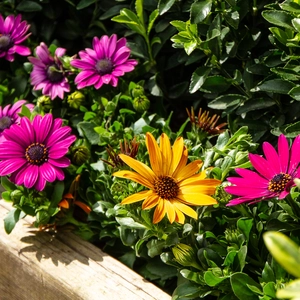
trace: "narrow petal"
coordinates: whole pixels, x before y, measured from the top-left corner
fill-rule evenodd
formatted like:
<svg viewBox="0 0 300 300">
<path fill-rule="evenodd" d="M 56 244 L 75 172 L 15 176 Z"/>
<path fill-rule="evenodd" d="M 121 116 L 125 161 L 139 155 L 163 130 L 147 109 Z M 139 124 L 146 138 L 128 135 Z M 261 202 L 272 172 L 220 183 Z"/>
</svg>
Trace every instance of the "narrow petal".
<svg viewBox="0 0 300 300">
<path fill-rule="evenodd" d="M 291 149 L 290 158 L 290 162 L 289 169 L 288 173 L 291 174 L 299 167 L 300 157 L 299 152 L 300 154 L 300 135 L 298 135 L 295 139 L 292 145 Z"/>
<path fill-rule="evenodd" d="M 154 210 L 153 220 L 153 224 L 156 224 L 161 221 L 164 217 L 166 213 L 165 204 L 165 200 L 164 200 L 160 198 L 157 206 L 156 207 L 155 212 Z"/>
<path fill-rule="evenodd" d="M 5 176 L 10 174 L 16 171 L 20 168 L 25 164 L 26 164 L 26 160 L 22 158 L 13 158 L 15 159 L 10 159 L 2 161 L 0 161 L 0 176 Z"/>
<path fill-rule="evenodd" d="M 167 200 L 165 200 L 165 207 L 167 215 L 168 218 L 171 224 L 175 221 L 176 215 L 175 208 L 171 202 Z"/>
<path fill-rule="evenodd" d="M 278 139 L 278 154 L 280 161 L 281 168 L 281 172 L 286 173 L 288 172 L 289 156 L 289 146 L 287 138 L 282 134 L 281 134 Z"/>
<path fill-rule="evenodd" d="M 213 187 L 215 187 L 221 184 L 221 181 L 216 179 L 204 179 L 203 176 L 198 176 L 202 174 L 195 174 L 195 175 L 181 181 L 178 185 L 181 189 L 182 186 L 182 188 L 194 185 L 215 186 Z"/>
<path fill-rule="evenodd" d="M 204 194 L 198 193 L 196 193 L 182 194 L 181 193 L 177 195 L 178 200 L 181 200 L 179 201 L 188 205 L 193 205 L 200 206 L 209 205 L 213 205 L 218 203 L 215 199 L 210 196 Z"/>
<path fill-rule="evenodd" d="M 169 175 L 169 170 L 171 165 L 172 159 L 172 151 L 170 141 L 167 135 L 163 133 L 160 137 L 160 148 L 162 157 L 163 165 L 162 163 L 163 173 L 165 175 Z"/>
<path fill-rule="evenodd" d="M 152 189 L 154 188 L 152 183 L 148 180 L 150 179 L 144 177 L 137 173 L 130 171 L 124 170 L 122 171 L 118 171 L 112 174 L 113 176 L 123 178 L 132 180 L 144 186 L 150 188 L 148 189 Z"/>
<path fill-rule="evenodd" d="M 147 191 L 142 191 L 132 195 L 122 200 L 121 204 L 123 205 L 138 202 L 145 199 L 147 197 L 152 193 L 152 191 L 146 190 Z"/>
<path fill-rule="evenodd" d="M 216 186 L 214 185 L 208 186 L 210 185 L 189 185 L 181 187 L 180 192 L 180 194 L 186 195 L 189 194 L 200 194 L 213 195 L 215 192 Z"/>
<path fill-rule="evenodd" d="M 267 160 L 260 156 L 255 154 L 249 154 L 249 159 L 253 166 L 261 175 L 270 180 L 271 179 L 277 174 L 270 166 L 270 165 Z"/>
<path fill-rule="evenodd" d="M 162 159 L 161 152 L 155 139 L 151 133 L 147 132 L 146 135 L 146 144 L 149 154 L 149 158 L 152 170 L 157 176 L 164 175 L 163 172 Z"/>
<path fill-rule="evenodd" d="M 35 184 L 36 183 L 39 172 L 39 167 L 35 165 L 28 165 L 26 172 L 26 175 L 24 177 L 24 186 L 28 188 L 32 188 Z"/>
<path fill-rule="evenodd" d="M 269 165 L 269 168 L 272 169 L 274 174 L 279 174 L 281 171 L 281 166 L 279 158 L 277 153 L 275 149 L 270 143 L 266 142 L 264 142 L 263 145 L 263 149 L 264 153 Z"/>
<path fill-rule="evenodd" d="M 54 169 L 50 163 L 45 162 L 45 163 L 40 166 L 40 172 L 46 181 L 50 182 L 54 182 L 56 179 L 56 169 Z"/>
<path fill-rule="evenodd" d="M 154 207 L 158 204 L 159 200 L 159 196 L 154 193 L 150 194 L 143 202 L 142 207 L 143 210 L 148 209 L 150 209 Z"/>
<path fill-rule="evenodd" d="M 198 217 L 197 212 L 188 206 L 178 201 L 174 200 L 173 202 L 172 200 L 173 205 L 179 210 L 185 214 L 191 217 L 192 218 L 197 219 Z"/>
<path fill-rule="evenodd" d="M 180 171 L 176 173 L 176 177 L 179 182 L 182 180 L 183 180 L 190 177 L 195 174 L 195 173 L 199 171 L 203 164 L 201 160 L 195 160 L 179 170 Z"/>
<path fill-rule="evenodd" d="M 170 174 L 173 174 L 174 172 L 177 168 L 182 158 L 183 155 L 184 157 L 184 148 L 183 139 L 184 138 L 181 137 L 177 138 L 173 145 L 172 150 L 173 155 L 172 156 L 172 161 L 170 169 Z M 187 156 L 186 158 L 187 161 Z M 187 155 L 187 151 L 186 154 Z"/>
<path fill-rule="evenodd" d="M 146 165 L 134 159 L 127 155 L 123 154 L 119 154 L 119 157 L 130 167 L 137 172 L 143 177 L 147 179 L 148 181 L 152 183 L 155 179 L 156 177 L 153 171 Z"/>
<path fill-rule="evenodd" d="M 178 209 L 175 207 L 176 216 L 175 221 L 181 224 L 184 224 L 185 218 L 184 214 Z"/>
</svg>

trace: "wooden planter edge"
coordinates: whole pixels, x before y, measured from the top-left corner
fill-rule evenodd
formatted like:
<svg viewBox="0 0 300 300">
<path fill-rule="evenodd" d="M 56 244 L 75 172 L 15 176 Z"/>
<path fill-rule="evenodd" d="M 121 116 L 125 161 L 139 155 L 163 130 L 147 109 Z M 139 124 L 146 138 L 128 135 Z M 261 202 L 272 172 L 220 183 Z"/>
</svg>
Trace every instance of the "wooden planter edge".
<svg viewBox="0 0 300 300">
<path fill-rule="evenodd" d="M 92 244 L 81 239 L 70 232 L 62 232 L 53 236 L 47 232 L 41 232 L 30 226 L 31 222 L 28 218 L 20 221 L 11 234 L 7 235 L 4 229 L 3 219 L 11 208 L 9 204 L 0 199 L 0 290 L 1 300 L 9 300 L 14 299 L 23 300 L 50 300 L 54 299 L 61 300 L 70 299 L 75 300 L 79 299 L 88 300 L 98 299 L 105 300 L 125 299 L 132 300 L 171 300 L 170 296 L 154 285 L 117 260 L 108 255 Z"/>
</svg>

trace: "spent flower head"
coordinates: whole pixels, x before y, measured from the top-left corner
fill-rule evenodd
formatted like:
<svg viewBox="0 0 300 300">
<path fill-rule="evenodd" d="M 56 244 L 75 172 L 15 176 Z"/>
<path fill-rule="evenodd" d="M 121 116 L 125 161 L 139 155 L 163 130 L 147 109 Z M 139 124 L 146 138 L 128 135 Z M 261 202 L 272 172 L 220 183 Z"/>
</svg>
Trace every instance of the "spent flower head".
<svg viewBox="0 0 300 300">
<path fill-rule="evenodd" d="M 296 184 L 292 180 L 300 176 L 300 170 L 299 166 L 300 160 L 300 134 L 296 137 L 290 149 L 289 147 L 288 140 L 282 133 L 278 139 L 278 153 L 270 143 L 266 142 L 263 143 L 263 150 L 265 157 L 255 154 L 249 154 L 249 159 L 253 166 L 257 172 L 246 169 L 240 168 L 235 169 L 236 173 L 242 177 L 230 177 L 226 179 L 233 185 L 225 187 L 226 192 L 240 197 L 231 200 L 226 206 L 231 206 L 243 203 L 254 203 L 271 198 L 278 197 L 280 200 L 285 198 L 290 192 L 290 188 Z"/>
<path fill-rule="evenodd" d="M 122 38 L 118 40 L 116 34 L 109 37 L 105 35 L 100 38 L 94 36 L 93 43 L 93 49 L 87 48 L 84 50 L 79 52 L 80 59 L 74 59 L 70 62 L 72 66 L 81 69 L 81 72 L 76 76 L 75 80 L 78 90 L 87 86 L 94 86 L 97 90 L 104 84 L 109 84 L 115 87 L 118 85 L 118 77 L 122 76 L 127 72 L 131 72 L 137 64 L 137 61 L 133 59 L 129 59 L 130 54 L 130 50 L 126 45 L 126 38 Z"/>
<path fill-rule="evenodd" d="M 21 15 L 16 16 L 10 15 L 5 18 L 0 14 L 0 58 L 4 58 L 9 61 L 14 61 L 14 54 L 18 54 L 22 56 L 28 56 L 31 52 L 29 48 L 24 46 L 20 44 L 27 39 L 31 33 L 27 33 L 30 27 L 26 21 L 21 21 Z"/>
<path fill-rule="evenodd" d="M 42 42 L 36 49 L 36 57 L 29 57 L 28 59 L 33 65 L 33 69 L 30 75 L 31 80 L 31 84 L 34 86 L 34 90 L 42 90 L 43 95 L 49 96 L 52 100 L 57 97 L 64 99 L 64 92 L 70 92 L 70 87 L 66 74 L 60 59 L 65 53 L 67 49 L 61 48 L 56 48 L 54 56 L 51 55 L 46 44 Z"/>
<path fill-rule="evenodd" d="M 142 205 L 142 209 L 149 209 L 156 207 L 153 218 L 153 223 L 157 223 L 161 221 L 166 214 L 171 224 L 175 221 L 183 224 L 185 220 L 185 214 L 193 218 L 197 219 L 197 212 L 188 206 L 191 205 L 199 206 L 206 205 L 212 205 L 218 202 L 210 196 L 214 194 L 216 186 L 221 182 L 215 179 L 205 179 L 206 175 L 205 171 L 198 173 L 202 165 L 202 161 L 196 160 L 187 165 L 188 156 L 188 152 L 183 143 L 183 137 L 177 138 L 172 148 L 170 142 L 166 134 L 163 133 L 160 138 L 160 147 L 150 132 L 146 133 L 146 144 L 149 155 L 151 168 L 145 164 L 123 154 L 119 155 L 122 160 L 136 172 L 126 170 L 115 172 L 113 175 L 117 177 L 130 179 L 144 186 L 148 189 L 129 196 L 122 201 L 122 204 L 129 204 L 144 200 Z"/>
</svg>

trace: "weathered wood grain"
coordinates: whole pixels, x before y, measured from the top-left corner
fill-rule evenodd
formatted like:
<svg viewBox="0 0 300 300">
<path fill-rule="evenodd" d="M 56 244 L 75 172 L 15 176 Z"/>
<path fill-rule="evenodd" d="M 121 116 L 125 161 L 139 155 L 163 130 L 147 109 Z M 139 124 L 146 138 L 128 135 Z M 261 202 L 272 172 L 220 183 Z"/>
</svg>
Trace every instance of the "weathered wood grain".
<svg viewBox="0 0 300 300">
<path fill-rule="evenodd" d="M 65 300 L 69 299 L 76 300 L 82 299 L 87 300 L 99 299 L 104 300 L 171 300 L 170 296 L 152 284 L 148 282 L 129 268 L 103 252 L 98 248 L 69 232 L 58 233 L 54 236 L 47 232 L 40 232 L 30 226 L 30 219 L 20 221 L 9 236 L 4 232 L 3 219 L 11 207 L 0 199 L 0 300 Z"/>
</svg>

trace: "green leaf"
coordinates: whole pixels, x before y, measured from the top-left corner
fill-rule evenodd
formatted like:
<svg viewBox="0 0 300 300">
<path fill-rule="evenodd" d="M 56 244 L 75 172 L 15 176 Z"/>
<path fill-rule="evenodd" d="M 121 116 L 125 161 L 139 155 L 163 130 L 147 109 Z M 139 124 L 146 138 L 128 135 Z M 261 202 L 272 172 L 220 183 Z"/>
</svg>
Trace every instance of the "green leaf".
<svg viewBox="0 0 300 300">
<path fill-rule="evenodd" d="M 240 273 L 239 272 L 235 273 L 230 277 L 230 281 L 232 289 L 236 297 L 240 300 L 257 300 L 259 299 L 256 293 L 255 293 L 247 286 L 253 286 L 259 289 L 260 291 L 260 285 L 251 278 L 251 277 L 244 273 Z"/>
<path fill-rule="evenodd" d="M 64 187 L 64 183 L 63 181 L 59 181 L 55 184 L 53 192 L 51 196 L 51 203 L 50 207 L 54 207 L 56 208 L 59 202 L 63 199 Z"/>
<path fill-rule="evenodd" d="M 219 93 L 221 93 L 225 91 L 229 88 L 231 84 L 230 80 L 229 80 L 224 77 L 219 75 L 217 75 L 208 77 L 207 78 L 205 82 L 201 88 L 202 91 L 214 93 L 217 91 Z"/>
<path fill-rule="evenodd" d="M 194 93 L 197 92 L 204 83 L 206 79 L 210 73 L 212 69 L 204 66 L 202 67 L 198 67 L 194 73 L 192 75 L 191 82 L 189 87 L 189 91 L 190 93 Z"/>
<path fill-rule="evenodd" d="M 76 7 L 77 10 L 80 10 L 89 6 L 97 1 L 98 0 L 81 0 Z"/>
<path fill-rule="evenodd" d="M 298 101 L 300 101 L 300 86 L 298 85 L 296 86 L 289 91 L 288 94 L 294 99 Z"/>
<path fill-rule="evenodd" d="M 295 87 L 295 84 L 289 81 L 280 79 L 274 79 L 272 80 L 268 80 L 259 85 L 252 89 L 251 88 L 251 92 L 257 92 L 261 91 L 274 93 L 283 94 L 287 94 L 289 93 L 291 89 Z"/>
<path fill-rule="evenodd" d="M 145 229 L 145 226 L 139 223 L 134 221 L 132 218 L 128 217 L 116 217 L 116 221 L 122 226 L 133 229 Z"/>
<path fill-rule="evenodd" d="M 229 107 L 239 104 L 244 101 L 248 99 L 246 96 L 244 96 L 237 94 L 230 94 L 226 95 L 223 95 L 218 97 L 214 100 L 208 103 L 208 107 L 215 109 L 218 109 L 223 110 Z"/>
<path fill-rule="evenodd" d="M 95 131 L 94 127 L 95 129 L 96 124 L 92 122 L 79 122 L 77 125 L 78 130 L 80 135 L 86 137 L 87 140 L 93 145 L 97 145 L 100 141 L 99 134 Z"/>
<path fill-rule="evenodd" d="M 292 21 L 292 25 L 293 25 L 297 32 L 300 32 L 300 19 L 298 18 L 294 18 Z"/>
<path fill-rule="evenodd" d="M 10 234 L 21 217 L 21 210 L 17 208 L 13 208 L 15 209 L 10 210 L 6 216 L 5 215 L 4 222 L 4 227 L 7 234 Z"/>
<path fill-rule="evenodd" d="M 261 109 L 265 109 L 272 106 L 276 104 L 276 103 L 273 99 L 269 98 L 253 98 L 255 99 L 250 99 L 237 109 L 236 114 L 239 115 L 246 113 L 250 111 L 260 110 Z"/>
<path fill-rule="evenodd" d="M 1 179 L 1 185 L 6 189 L 4 190 L 11 191 L 12 191 L 16 189 L 16 185 L 11 182 L 6 176 L 2 176 Z"/>
<path fill-rule="evenodd" d="M 281 232 L 271 231 L 264 233 L 263 237 L 266 246 L 274 258 L 285 270 L 291 274 L 296 277 L 300 277 L 300 252 L 299 247 L 296 243 Z"/>
<path fill-rule="evenodd" d="M 186 22 L 181 21 L 177 20 L 173 20 L 175 21 L 171 21 L 170 24 L 175 27 L 178 31 L 185 31 L 186 29 Z"/>
<path fill-rule="evenodd" d="M 282 3 L 278 5 L 284 10 L 290 12 L 294 14 L 300 14 L 300 7 L 299 3 L 295 3 L 297 2 L 293 0 L 287 0 Z"/>
<path fill-rule="evenodd" d="M 280 43 L 284 45 L 288 42 L 288 40 L 292 38 L 291 33 L 290 35 L 291 31 L 289 30 L 283 30 L 277 27 L 272 27 L 268 29 L 271 31 L 271 32 Z"/>
<path fill-rule="evenodd" d="M 249 240 L 249 235 L 253 225 L 253 219 L 251 219 L 243 217 L 244 218 L 240 218 L 237 222 L 237 226 L 239 230 L 240 229 L 248 242 Z"/>
<path fill-rule="evenodd" d="M 154 240 L 154 239 L 150 241 L 147 244 L 148 251 L 148 255 L 152 258 L 156 256 L 161 254 L 163 249 L 165 246 L 165 241 L 163 240 Z"/>
<path fill-rule="evenodd" d="M 201 290 L 201 286 L 198 284 L 188 281 L 178 285 L 174 291 L 172 297 L 172 299 L 188 299 L 193 299 L 198 297 L 199 293 Z"/>
<path fill-rule="evenodd" d="M 196 24 L 200 23 L 208 16 L 211 11 L 212 5 L 212 0 L 205 0 L 203 1 L 198 1 L 194 2 L 191 6 L 190 15 L 191 22 L 192 24 Z"/>
<path fill-rule="evenodd" d="M 115 5 L 113 6 L 104 12 L 99 18 L 100 21 L 105 20 L 117 15 L 117 13 L 118 15 L 120 11 L 123 7 L 124 9 L 124 5 Z"/>
<path fill-rule="evenodd" d="M 157 9 L 153 11 L 152 12 L 149 17 L 148 23 L 147 34 L 149 35 L 153 26 L 155 21 L 159 15 L 159 13 Z M 152 39 L 159 39 L 159 37 L 155 37 Z M 153 43 L 154 42 L 150 43 L 153 44 Z"/>
<path fill-rule="evenodd" d="M 158 6 L 159 14 L 162 15 L 165 13 L 172 7 L 175 2 L 175 0 L 159 0 Z"/>
<path fill-rule="evenodd" d="M 202 279 L 200 274 L 197 272 L 191 271 L 187 269 L 184 269 L 180 271 L 180 274 L 185 278 L 198 284 L 202 284 L 203 283 L 203 279 Z"/>
<path fill-rule="evenodd" d="M 262 16 L 269 22 L 278 26 L 293 30 L 292 22 L 293 16 L 289 13 L 283 11 L 279 11 L 274 10 L 270 11 L 264 11 L 262 12 Z"/>
<path fill-rule="evenodd" d="M 40 11 L 42 10 L 42 6 L 34 1 L 24 0 L 17 5 L 16 10 L 24 12 L 31 12 Z"/>
<path fill-rule="evenodd" d="M 135 4 L 135 8 L 136 12 L 141 24 L 144 25 L 144 19 L 143 12 L 144 14 L 143 4 L 143 0 L 136 0 Z"/>
<path fill-rule="evenodd" d="M 212 271 L 206 271 L 204 274 L 204 279 L 207 285 L 212 287 L 216 286 L 220 283 L 226 279 L 227 279 L 227 277 L 223 277 L 222 274 L 214 274 L 214 272 Z"/>
</svg>

